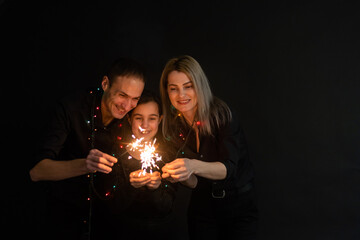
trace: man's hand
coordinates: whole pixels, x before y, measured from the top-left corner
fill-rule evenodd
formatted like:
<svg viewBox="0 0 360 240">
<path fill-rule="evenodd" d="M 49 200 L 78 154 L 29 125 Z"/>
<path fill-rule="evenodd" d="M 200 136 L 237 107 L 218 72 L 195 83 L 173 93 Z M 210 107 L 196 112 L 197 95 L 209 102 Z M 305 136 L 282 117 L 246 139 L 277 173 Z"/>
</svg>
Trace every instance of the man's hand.
<svg viewBox="0 0 360 240">
<path fill-rule="evenodd" d="M 114 157 L 100 151 L 96 149 L 91 149 L 86 159 L 86 165 L 90 172 L 95 172 L 97 171 L 102 172 L 107 174 L 111 172 L 112 171 L 112 167 L 117 161 L 118 160 Z"/>
</svg>

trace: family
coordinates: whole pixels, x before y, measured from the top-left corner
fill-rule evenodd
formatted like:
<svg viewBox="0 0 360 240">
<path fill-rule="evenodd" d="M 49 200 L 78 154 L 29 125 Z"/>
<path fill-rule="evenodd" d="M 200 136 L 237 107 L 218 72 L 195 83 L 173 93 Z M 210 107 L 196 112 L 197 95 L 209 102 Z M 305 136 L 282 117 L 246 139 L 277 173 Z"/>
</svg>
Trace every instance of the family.
<svg viewBox="0 0 360 240">
<path fill-rule="evenodd" d="M 46 195 L 47 206 L 41 231 L 42 238 L 54 239 L 183 239 L 183 235 L 179 234 L 177 216 L 174 212 L 174 200 L 179 197 L 179 188 L 191 189 L 191 196 L 186 210 L 188 239 L 256 239 L 257 221 L 257 209 L 254 185 L 254 172 L 248 156 L 246 142 L 240 123 L 239 115 L 223 101 L 213 95 L 207 78 L 199 63 L 192 56 L 184 55 L 169 60 L 163 69 L 159 84 L 160 97 L 144 88 L 146 80 L 144 69 L 137 61 L 126 58 L 117 59 L 104 75 L 99 88 L 70 95 L 60 100 L 46 129 L 36 156 L 36 163 L 30 171 L 31 180 L 43 185 Z M 142 150 L 131 148 L 131 143 L 136 139 L 140 139 L 144 142 L 153 143 L 157 153 L 161 156 L 155 167 L 142 169 Z"/>
</svg>

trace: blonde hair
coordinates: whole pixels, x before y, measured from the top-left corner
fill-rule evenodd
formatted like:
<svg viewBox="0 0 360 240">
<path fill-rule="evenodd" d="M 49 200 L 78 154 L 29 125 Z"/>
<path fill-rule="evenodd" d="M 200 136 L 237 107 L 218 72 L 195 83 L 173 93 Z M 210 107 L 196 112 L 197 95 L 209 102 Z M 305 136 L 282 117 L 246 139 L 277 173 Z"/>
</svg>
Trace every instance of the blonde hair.
<svg viewBox="0 0 360 240">
<path fill-rule="evenodd" d="M 199 63 L 195 59 L 187 55 L 178 57 L 170 59 L 165 66 L 160 79 L 160 94 L 162 102 L 164 115 L 163 118 L 163 133 L 166 138 L 172 137 L 173 125 L 178 113 L 172 106 L 169 98 L 167 89 L 168 87 L 168 76 L 171 72 L 176 71 L 186 74 L 192 83 L 197 97 L 197 110 L 194 120 L 200 122 L 199 131 L 200 129 L 200 134 L 207 135 L 214 135 L 214 127 L 219 127 L 228 123 L 231 119 L 231 111 L 225 102 L 213 96 L 208 80 Z"/>
</svg>

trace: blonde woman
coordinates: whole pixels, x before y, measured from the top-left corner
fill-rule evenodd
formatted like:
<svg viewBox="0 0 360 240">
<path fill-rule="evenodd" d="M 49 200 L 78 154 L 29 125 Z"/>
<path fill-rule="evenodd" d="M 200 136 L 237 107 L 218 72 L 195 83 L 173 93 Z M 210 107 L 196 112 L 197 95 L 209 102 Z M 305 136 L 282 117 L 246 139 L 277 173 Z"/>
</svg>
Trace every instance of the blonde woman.
<svg viewBox="0 0 360 240">
<path fill-rule="evenodd" d="M 253 186 L 253 170 L 249 160 L 244 136 L 236 114 L 231 111 L 225 102 L 213 96 L 208 80 L 199 63 L 190 56 L 181 56 L 169 60 L 164 68 L 160 82 L 160 92 L 162 100 L 164 113 L 163 120 L 163 132 L 164 136 L 176 150 L 174 160 L 162 168 L 163 173 L 162 177 L 172 182 L 180 182 L 189 187 L 195 187 L 192 193 L 188 211 L 188 222 L 190 239 L 234 239 L 256 239 L 257 210 Z"/>
</svg>

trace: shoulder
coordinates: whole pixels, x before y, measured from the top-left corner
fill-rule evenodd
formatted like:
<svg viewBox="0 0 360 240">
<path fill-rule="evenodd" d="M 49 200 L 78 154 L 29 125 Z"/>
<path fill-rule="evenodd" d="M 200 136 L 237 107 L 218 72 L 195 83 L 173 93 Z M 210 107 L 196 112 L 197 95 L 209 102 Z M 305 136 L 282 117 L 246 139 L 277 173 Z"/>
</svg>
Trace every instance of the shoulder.
<svg viewBox="0 0 360 240">
<path fill-rule="evenodd" d="M 224 101 L 216 97 L 215 96 L 211 104 L 211 113 L 210 120 L 213 128 L 221 129 L 222 128 L 229 126 L 230 124 L 239 123 L 239 115 L 237 111 L 236 111 L 231 107 Z"/>
<path fill-rule="evenodd" d="M 63 97 L 59 100 L 59 103 L 66 107 L 71 109 L 74 108 L 83 108 L 85 104 L 86 105 L 90 106 L 92 105 L 94 100 L 100 97 L 100 93 L 98 91 L 90 90 L 80 90 L 78 91 L 72 92 Z"/>
<path fill-rule="evenodd" d="M 226 111 L 222 113 L 222 116 L 229 114 L 223 118 L 222 124 L 218 127 L 216 129 L 219 134 L 233 135 L 234 134 L 242 134 L 243 131 L 241 121 L 241 116 L 240 112 L 233 108 L 228 107 Z"/>
</svg>

